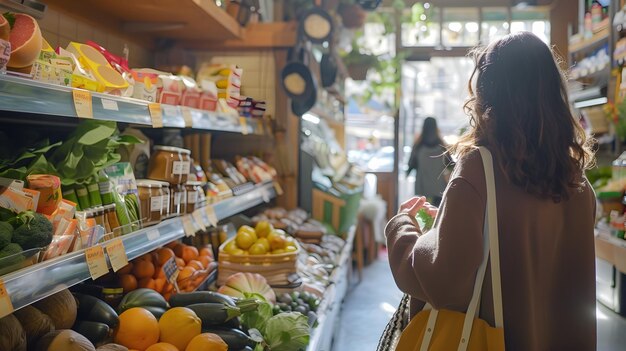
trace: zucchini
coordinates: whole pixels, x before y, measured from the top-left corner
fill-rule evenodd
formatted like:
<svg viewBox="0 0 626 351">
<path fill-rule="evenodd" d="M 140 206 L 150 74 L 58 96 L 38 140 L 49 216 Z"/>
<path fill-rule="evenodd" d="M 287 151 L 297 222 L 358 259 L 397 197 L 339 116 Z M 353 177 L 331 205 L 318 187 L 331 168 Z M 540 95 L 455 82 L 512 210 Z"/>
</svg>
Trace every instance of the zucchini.
<svg viewBox="0 0 626 351">
<path fill-rule="evenodd" d="M 157 320 L 159 320 L 161 317 L 166 311 L 166 309 L 156 306 L 142 306 L 142 308 L 147 310 L 152 313 Z"/>
<path fill-rule="evenodd" d="M 233 307 L 237 306 L 234 301 L 231 297 L 221 294 L 213 292 L 207 291 L 195 291 L 197 292 L 184 293 L 180 293 L 172 295 L 169 302 L 172 307 L 185 307 L 189 305 L 195 304 L 208 303 L 219 303 Z"/>
<path fill-rule="evenodd" d="M 193 304 L 186 306 L 188 308 L 194 311 L 199 318 L 201 319 L 203 328 L 211 326 L 220 325 L 228 321 L 241 315 L 241 312 L 239 308 L 219 303 L 202 303 L 198 304 Z"/>
<path fill-rule="evenodd" d="M 119 319 L 117 314 L 113 308 L 105 302 L 97 298 L 90 295 L 80 294 L 75 294 L 78 301 L 78 310 L 77 315 L 79 320 L 104 323 L 110 328 L 114 328 L 119 324 Z"/>
<path fill-rule="evenodd" d="M 228 346 L 228 351 L 240 351 L 245 350 L 246 347 L 255 348 L 255 342 L 246 334 L 240 330 L 236 329 L 229 328 L 217 327 L 205 328 L 203 327 L 201 332 L 206 333 L 206 332 L 216 334 L 221 337 Z"/>
<path fill-rule="evenodd" d="M 110 335 L 111 329 L 108 325 L 103 323 L 90 321 L 84 321 L 78 320 L 72 328 L 72 329 L 85 337 L 91 342 L 95 345 L 98 345 L 104 343 Z"/>
</svg>

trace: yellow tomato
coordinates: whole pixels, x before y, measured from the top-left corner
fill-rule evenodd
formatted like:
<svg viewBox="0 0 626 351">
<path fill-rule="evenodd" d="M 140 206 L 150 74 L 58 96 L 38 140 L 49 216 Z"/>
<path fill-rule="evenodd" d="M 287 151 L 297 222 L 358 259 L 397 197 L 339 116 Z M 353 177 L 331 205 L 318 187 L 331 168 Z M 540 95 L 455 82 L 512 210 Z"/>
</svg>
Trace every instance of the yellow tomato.
<svg viewBox="0 0 626 351">
<path fill-rule="evenodd" d="M 260 244 L 264 246 L 266 251 L 269 251 L 270 249 L 270 244 L 268 240 L 269 239 L 262 237 L 264 238 L 260 238 L 255 242 L 258 244 Z"/>
<path fill-rule="evenodd" d="M 258 222 L 255 228 L 256 233 L 258 237 L 263 238 L 267 237 L 274 229 L 272 225 L 272 224 L 267 221 L 261 221 L 259 222 Z"/>
<path fill-rule="evenodd" d="M 256 234 L 245 231 L 241 231 L 239 232 L 238 232 L 235 239 L 237 246 L 241 249 L 245 250 L 249 249 L 256 241 L 257 239 Z"/>
<path fill-rule="evenodd" d="M 267 253 L 267 251 L 264 245 L 260 243 L 256 243 L 252 245 L 249 250 L 250 255 L 263 255 Z"/>
</svg>

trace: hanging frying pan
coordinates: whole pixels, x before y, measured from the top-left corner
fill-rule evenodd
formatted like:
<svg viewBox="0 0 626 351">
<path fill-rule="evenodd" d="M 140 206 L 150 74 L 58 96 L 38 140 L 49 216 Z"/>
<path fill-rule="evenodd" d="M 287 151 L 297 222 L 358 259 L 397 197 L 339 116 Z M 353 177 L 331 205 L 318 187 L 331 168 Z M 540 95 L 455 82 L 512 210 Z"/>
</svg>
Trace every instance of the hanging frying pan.
<svg viewBox="0 0 626 351">
<path fill-rule="evenodd" d="M 314 78 L 305 60 L 307 57 L 305 48 L 299 43 L 290 52 L 289 57 L 289 61 L 281 72 L 281 83 L 287 95 L 294 100 L 306 99 L 310 95 L 312 90 L 316 90 Z"/>
<path fill-rule="evenodd" d="M 307 39 L 313 43 L 318 44 L 329 41 L 332 36 L 333 30 L 333 19 L 320 5 L 320 0 L 315 0 L 315 6 L 311 9 L 305 12 L 300 21 L 300 31 Z"/>
<path fill-rule="evenodd" d="M 328 51 L 323 54 L 320 64 L 320 73 L 321 77 L 322 85 L 325 88 L 332 86 L 335 83 L 337 74 L 338 68 L 335 55 L 334 46 L 331 39 L 331 43 Z"/>
<path fill-rule="evenodd" d="M 357 0 L 357 2 L 364 10 L 371 11 L 375 10 L 380 4 L 381 4 L 382 0 Z"/>
<path fill-rule="evenodd" d="M 291 106 L 293 114 L 300 117 L 312 109 L 316 102 L 317 96 L 317 91 L 306 98 L 301 100 L 292 100 Z"/>
</svg>

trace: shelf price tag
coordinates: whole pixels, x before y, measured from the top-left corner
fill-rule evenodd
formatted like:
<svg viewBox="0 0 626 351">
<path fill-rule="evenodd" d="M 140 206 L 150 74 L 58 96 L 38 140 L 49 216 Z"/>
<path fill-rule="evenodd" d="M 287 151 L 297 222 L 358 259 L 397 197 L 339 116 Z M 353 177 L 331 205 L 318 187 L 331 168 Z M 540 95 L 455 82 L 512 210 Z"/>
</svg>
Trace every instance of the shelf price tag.
<svg viewBox="0 0 626 351">
<path fill-rule="evenodd" d="M 93 280 L 94 280 L 108 273 L 108 268 L 104 254 L 104 250 L 100 245 L 96 245 L 85 250 L 85 254 L 88 267 L 91 276 Z"/>
<path fill-rule="evenodd" d="M 179 273 L 179 268 L 176 263 L 175 258 L 176 257 L 171 257 L 162 267 L 167 280 L 169 282 L 173 284 L 175 283 Z"/>
<path fill-rule="evenodd" d="M 245 117 L 239 117 L 240 127 L 241 125 L 241 130 L 243 135 L 248 135 L 248 131 L 247 120 Z"/>
<path fill-rule="evenodd" d="M 187 215 L 182 217 L 182 221 L 183 227 L 185 234 L 186 237 L 193 236 L 195 236 L 195 228 L 192 222 L 192 217 L 189 215 Z"/>
<path fill-rule="evenodd" d="M 73 89 L 72 91 L 75 110 L 76 110 L 76 115 L 80 118 L 84 118 L 93 119 L 93 113 L 92 100 L 90 91 L 79 89 Z"/>
<path fill-rule="evenodd" d="M 151 229 L 153 230 L 149 230 L 146 235 L 149 241 L 153 241 L 159 239 L 160 237 L 160 232 L 156 229 Z"/>
<path fill-rule="evenodd" d="M 269 203 L 270 202 L 270 198 L 269 191 L 268 192 L 267 188 L 263 187 L 262 189 L 261 187 L 261 194 L 262 198 L 265 203 Z"/>
<path fill-rule="evenodd" d="M 191 111 L 189 107 L 183 106 L 180 108 L 182 109 L 182 113 L 185 124 L 185 128 L 193 128 L 193 120 Z"/>
<path fill-rule="evenodd" d="M 258 134 L 263 135 L 265 134 L 264 128 L 264 124 L 262 119 L 257 119 L 258 133 Z"/>
<path fill-rule="evenodd" d="M 192 214 L 192 216 L 196 224 L 198 224 L 202 229 L 206 228 L 208 224 L 205 218 L 202 214 L 202 210 L 200 209 L 196 209 Z"/>
<path fill-rule="evenodd" d="M 116 101 L 102 98 L 101 100 L 103 108 L 106 110 L 119 111 L 118 105 Z"/>
<path fill-rule="evenodd" d="M 10 314 L 14 311 L 14 310 L 10 297 L 6 288 L 3 281 L 0 278 L 0 318 L 1 318 Z"/>
<path fill-rule="evenodd" d="M 160 103 L 149 103 L 148 106 L 149 112 L 151 117 L 152 123 L 153 128 L 162 128 L 163 126 L 163 117 Z"/>
<path fill-rule="evenodd" d="M 279 182 L 278 181 L 274 181 L 273 184 L 276 192 L 278 196 L 280 196 L 284 193 L 282 188 Z"/>
<path fill-rule="evenodd" d="M 216 227 L 219 221 L 215 212 L 215 210 L 213 206 L 212 205 L 208 205 L 205 207 L 205 211 L 208 218 L 208 220 L 211 226 Z"/>
<path fill-rule="evenodd" d="M 116 272 L 128 264 L 128 260 L 123 242 L 121 238 L 116 238 L 106 245 L 106 250 L 108 254 L 110 262 L 114 272 Z"/>
</svg>

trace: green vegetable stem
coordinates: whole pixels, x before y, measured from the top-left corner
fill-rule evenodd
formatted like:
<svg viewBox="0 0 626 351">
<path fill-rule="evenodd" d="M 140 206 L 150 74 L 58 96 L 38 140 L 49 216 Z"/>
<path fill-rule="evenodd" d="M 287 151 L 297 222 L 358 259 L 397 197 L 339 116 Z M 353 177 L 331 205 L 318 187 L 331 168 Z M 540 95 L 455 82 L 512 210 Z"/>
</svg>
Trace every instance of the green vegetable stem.
<svg viewBox="0 0 626 351">
<path fill-rule="evenodd" d="M 99 187 L 98 183 L 94 182 L 88 185 L 87 184 L 87 188 L 89 196 L 90 204 L 93 206 L 102 206 L 103 204 L 102 199 L 100 195 Z"/>
<path fill-rule="evenodd" d="M 78 200 L 80 207 L 84 210 L 92 207 L 92 205 L 90 202 L 89 194 L 86 186 L 84 185 L 77 185 L 76 188 L 76 192 Z"/>
<path fill-rule="evenodd" d="M 76 204 L 76 210 L 81 211 L 82 209 L 78 200 L 78 198 L 75 191 L 73 187 L 67 186 L 63 186 L 63 190 L 62 195 L 63 198 Z"/>
</svg>

